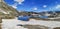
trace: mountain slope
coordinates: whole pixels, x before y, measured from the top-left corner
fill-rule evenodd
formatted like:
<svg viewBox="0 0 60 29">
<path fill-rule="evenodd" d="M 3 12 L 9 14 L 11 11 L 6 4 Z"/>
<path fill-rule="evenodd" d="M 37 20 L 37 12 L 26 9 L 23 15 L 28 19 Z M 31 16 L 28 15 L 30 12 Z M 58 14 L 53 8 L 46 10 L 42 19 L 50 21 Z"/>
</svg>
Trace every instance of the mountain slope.
<svg viewBox="0 0 60 29">
<path fill-rule="evenodd" d="M 2 0 L 0 3 L 0 16 L 3 16 L 1 17 L 5 16 L 9 16 L 13 17 L 14 15 L 14 17 L 19 15 L 19 12 L 15 9 L 12 7 L 8 5 Z"/>
</svg>

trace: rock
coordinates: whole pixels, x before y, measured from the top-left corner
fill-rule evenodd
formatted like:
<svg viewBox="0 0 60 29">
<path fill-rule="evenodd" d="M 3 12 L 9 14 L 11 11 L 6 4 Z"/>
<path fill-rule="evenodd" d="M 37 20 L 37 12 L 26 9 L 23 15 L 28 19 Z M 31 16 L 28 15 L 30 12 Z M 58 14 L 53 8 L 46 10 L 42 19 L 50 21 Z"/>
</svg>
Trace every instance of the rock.
<svg viewBox="0 0 60 29">
<path fill-rule="evenodd" d="M 0 18 L 0 23 L 2 23 L 2 18 Z"/>
<path fill-rule="evenodd" d="M 56 28 L 52 28 L 55 29 L 60 29 L 60 27 L 54 27 Z"/>
<path fill-rule="evenodd" d="M 30 29 L 48 29 L 48 27 L 44 26 L 40 25 L 42 26 L 38 25 L 23 25 L 23 27 Z"/>
</svg>

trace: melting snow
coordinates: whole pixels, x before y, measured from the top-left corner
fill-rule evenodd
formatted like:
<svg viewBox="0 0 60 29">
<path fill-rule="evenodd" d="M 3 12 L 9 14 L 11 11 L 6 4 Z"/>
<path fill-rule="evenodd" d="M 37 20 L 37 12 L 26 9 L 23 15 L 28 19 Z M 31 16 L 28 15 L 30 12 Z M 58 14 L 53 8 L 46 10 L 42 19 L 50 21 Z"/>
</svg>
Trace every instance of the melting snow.
<svg viewBox="0 0 60 29">
<path fill-rule="evenodd" d="M 60 27 L 60 22 L 56 21 L 49 21 L 37 20 L 32 19 L 29 21 L 23 21 L 15 19 L 10 19 L 12 20 L 8 19 L 10 20 L 4 19 L 3 18 L 2 27 L 3 29 L 7 28 L 5 29 L 28 29 L 20 26 L 17 26 L 17 24 L 21 24 L 24 25 L 28 24 L 33 25 L 42 25 L 53 28 L 56 27 Z"/>
</svg>

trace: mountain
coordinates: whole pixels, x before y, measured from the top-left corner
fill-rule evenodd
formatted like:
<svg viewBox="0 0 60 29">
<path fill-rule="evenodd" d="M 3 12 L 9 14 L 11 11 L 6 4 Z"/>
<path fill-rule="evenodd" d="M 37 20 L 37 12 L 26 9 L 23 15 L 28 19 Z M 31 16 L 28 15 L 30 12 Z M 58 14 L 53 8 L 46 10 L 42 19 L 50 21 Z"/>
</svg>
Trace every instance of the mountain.
<svg viewBox="0 0 60 29">
<path fill-rule="evenodd" d="M 7 5 L 4 1 L 5 0 L 0 0 L 0 17 L 15 17 L 19 15 L 19 12 L 11 6 Z"/>
</svg>

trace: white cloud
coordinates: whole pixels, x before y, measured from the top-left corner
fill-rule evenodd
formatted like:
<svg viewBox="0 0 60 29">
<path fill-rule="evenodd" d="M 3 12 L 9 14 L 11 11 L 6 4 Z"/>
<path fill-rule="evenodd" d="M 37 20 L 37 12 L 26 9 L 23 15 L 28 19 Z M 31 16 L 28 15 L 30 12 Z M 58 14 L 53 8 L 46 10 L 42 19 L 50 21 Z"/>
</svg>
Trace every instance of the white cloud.
<svg viewBox="0 0 60 29">
<path fill-rule="evenodd" d="M 15 6 L 11 6 L 16 9 L 18 7 Z"/>
<path fill-rule="evenodd" d="M 57 4 L 56 9 L 59 9 L 60 7 L 60 5 L 58 5 Z"/>
<path fill-rule="evenodd" d="M 16 3 L 11 6 L 16 9 L 17 7 L 17 3 Z"/>
<path fill-rule="evenodd" d="M 39 8 L 36 7 L 34 8 L 33 9 L 33 10 L 37 10 Z"/>
<path fill-rule="evenodd" d="M 48 5 L 43 5 L 44 8 L 48 7 L 46 6 Z"/>
<path fill-rule="evenodd" d="M 19 4 L 22 4 L 20 1 Z"/>
<path fill-rule="evenodd" d="M 19 3 L 19 4 L 23 4 L 21 3 L 25 0 L 13 0 Z"/>
<path fill-rule="evenodd" d="M 15 0 L 14 1 L 19 3 L 15 3 L 11 5 L 12 7 L 16 9 L 18 4 L 23 4 L 21 3 L 25 0 Z"/>
</svg>

